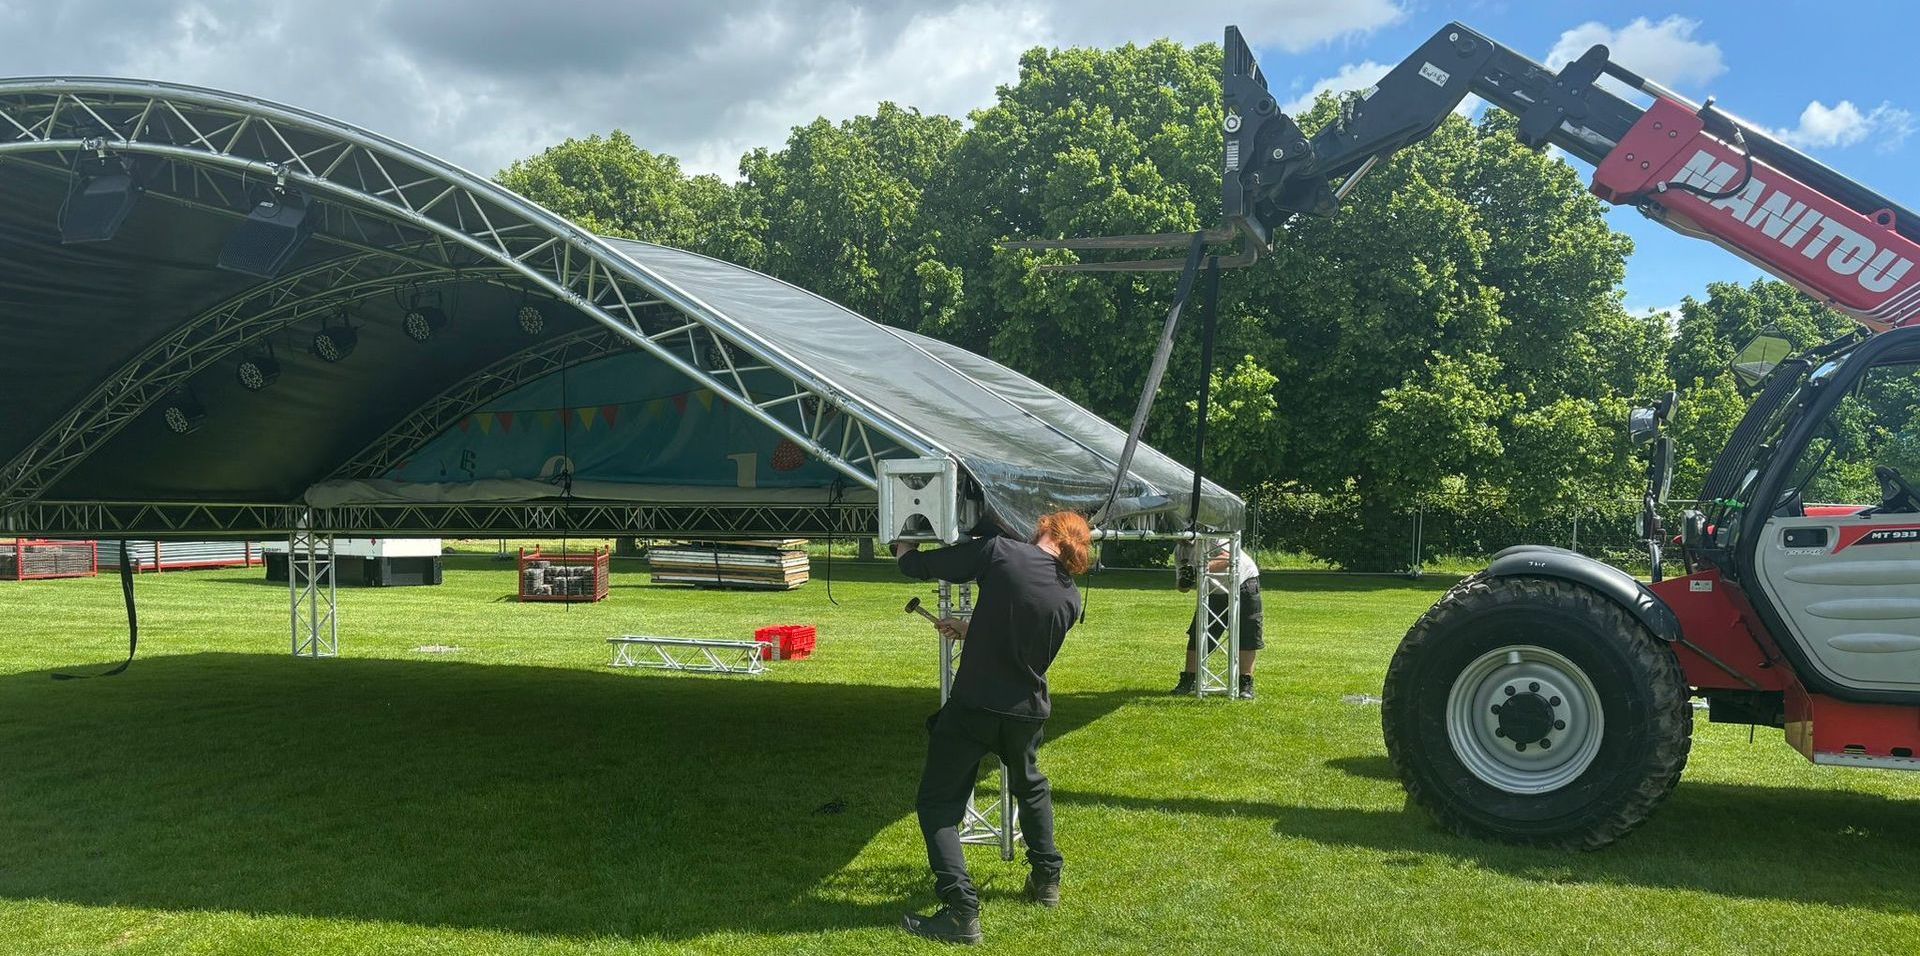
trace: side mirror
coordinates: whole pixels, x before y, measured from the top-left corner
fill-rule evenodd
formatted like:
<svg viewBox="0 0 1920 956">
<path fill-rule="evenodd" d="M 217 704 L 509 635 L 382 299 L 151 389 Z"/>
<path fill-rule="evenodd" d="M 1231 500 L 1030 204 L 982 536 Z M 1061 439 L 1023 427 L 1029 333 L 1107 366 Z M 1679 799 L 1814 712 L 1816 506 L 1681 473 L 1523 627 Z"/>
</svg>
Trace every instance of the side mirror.
<svg viewBox="0 0 1920 956">
<path fill-rule="evenodd" d="M 1656 409 L 1643 407 L 1630 410 L 1628 428 L 1630 438 L 1634 445 L 1644 445 L 1658 435 L 1660 419 Z"/>
<path fill-rule="evenodd" d="M 1673 413 L 1677 407 L 1677 391 L 1669 390 L 1653 405 L 1653 412 L 1660 423 L 1665 424 L 1671 421 Z"/>
<path fill-rule="evenodd" d="M 1792 356 L 1794 350 L 1791 342 L 1783 336 L 1771 330 L 1766 330 L 1757 335 L 1741 348 L 1732 360 L 1731 369 L 1743 385 L 1750 389 L 1757 387 L 1776 367 Z"/>
<path fill-rule="evenodd" d="M 1649 464 L 1650 495 L 1654 501 L 1663 504 L 1667 502 L 1670 490 L 1675 452 L 1674 440 L 1667 436 L 1661 436 L 1655 446 L 1652 458 Z"/>
</svg>

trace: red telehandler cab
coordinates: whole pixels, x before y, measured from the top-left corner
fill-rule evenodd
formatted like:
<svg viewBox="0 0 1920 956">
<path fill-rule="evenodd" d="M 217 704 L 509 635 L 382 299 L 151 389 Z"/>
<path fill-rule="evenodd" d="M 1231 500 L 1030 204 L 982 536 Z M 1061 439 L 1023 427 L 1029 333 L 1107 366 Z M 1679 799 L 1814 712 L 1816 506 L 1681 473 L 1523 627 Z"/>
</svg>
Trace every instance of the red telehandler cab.
<svg viewBox="0 0 1920 956">
<path fill-rule="evenodd" d="M 1309 139 L 1277 105 L 1238 30 L 1227 28 L 1224 64 L 1223 226 L 1195 234 L 1013 242 L 1015 246 L 1103 250 L 1185 247 L 1184 274 L 1133 429 L 1139 433 L 1179 314 L 1204 258 L 1212 285 L 1220 268 L 1253 263 L 1294 215 L 1334 215 L 1344 194 L 1382 158 L 1427 136 L 1470 94 L 1518 117 L 1518 135 L 1532 147 L 1556 146 L 1594 168 L 1592 192 L 1684 233 L 1715 242 L 1855 319 L 1868 330 L 1767 368 L 1741 368 L 1762 386 L 1701 488 L 1702 509 L 1685 512 L 1678 540 L 1687 575 L 1660 581 L 1660 506 L 1667 499 L 1674 445 L 1658 432 L 1673 410 L 1672 396 L 1632 415 L 1632 437 L 1653 443 L 1642 517 L 1656 584 L 1569 550 L 1543 546 L 1512 547 L 1449 592 L 1410 629 L 1391 661 L 1383 692 L 1384 743 L 1409 795 L 1454 832 L 1510 842 L 1595 849 L 1642 823 L 1678 782 L 1689 752 L 1696 697 L 1706 700 L 1708 720 L 1783 728 L 1788 742 L 1816 764 L 1920 770 L 1920 495 L 1906 478 L 1920 471 L 1920 217 L 1711 104 L 1698 105 L 1614 63 L 1601 45 L 1555 72 L 1457 23 L 1445 27 Z M 1181 269 L 1181 259 L 1071 264 L 1068 269 Z M 1203 257 L 1203 247 L 1239 238 L 1239 255 Z"/>
<path fill-rule="evenodd" d="M 1712 105 L 1697 105 L 1614 63 L 1601 45 L 1555 72 L 1458 24 L 1449 24 L 1309 140 L 1276 105 L 1238 32 L 1228 28 L 1226 66 L 1226 217 L 1257 251 L 1291 215 L 1333 215 L 1344 192 L 1378 160 L 1428 135 L 1469 93 L 1518 116 L 1520 137 L 1532 146 L 1554 145 L 1594 167 L 1592 191 L 1679 231 L 1718 243 L 1878 333 L 1844 338 L 1767 370 L 1761 390 L 1718 458 L 1678 532 L 1686 575 L 1646 584 L 1626 572 L 1568 550 L 1542 546 L 1512 547 L 1449 592 L 1410 629 L 1390 663 L 1382 697 L 1386 749 L 1410 796 L 1454 832 L 1512 842 L 1598 849 L 1642 823 L 1678 782 L 1689 751 L 1696 696 L 1706 700 L 1708 720 L 1783 728 L 1789 743 L 1817 764 L 1920 770 L 1920 497 L 1906 476 L 1920 473 L 1920 221 L 1913 213 Z M 1643 521 L 1657 570 L 1663 533 L 1656 514 L 1670 484 L 1672 441 L 1657 432 L 1672 410 L 1671 397 L 1633 417 L 1634 438 L 1654 441 Z M 1645 107 L 1609 90 L 1602 78 L 1651 98 Z"/>
</svg>

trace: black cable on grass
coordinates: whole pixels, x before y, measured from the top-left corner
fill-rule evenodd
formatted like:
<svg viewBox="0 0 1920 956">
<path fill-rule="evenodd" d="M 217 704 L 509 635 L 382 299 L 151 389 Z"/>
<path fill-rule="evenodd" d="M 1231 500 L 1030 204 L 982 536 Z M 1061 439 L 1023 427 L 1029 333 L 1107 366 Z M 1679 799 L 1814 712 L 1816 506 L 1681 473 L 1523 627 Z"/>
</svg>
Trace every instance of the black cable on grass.
<svg viewBox="0 0 1920 956">
<path fill-rule="evenodd" d="M 844 479 L 837 474 L 829 488 L 829 495 L 826 512 L 827 522 L 826 579 L 826 592 L 830 602 L 835 608 L 839 605 L 832 592 L 833 573 L 834 517 L 834 510 L 844 496 Z"/>
<path fill-rule="evenodd" d="M 127 540 L 123 538 L 119 544 L 121 580 L 124 604 L 128 622 L 128 632 L 129 648 L 126 660 L 110 670 L 97 674 L 85 675 L 54 672 L 51 676 L 53 680 L 71 680 L 115 676 L 128 670 L 134 658 L 137 649 L 138 629 L 137 613 L 134 593 L 133 568 Z M 291 554 L 289 560 L 289 574 L 294 574 Z"/>
</svg>

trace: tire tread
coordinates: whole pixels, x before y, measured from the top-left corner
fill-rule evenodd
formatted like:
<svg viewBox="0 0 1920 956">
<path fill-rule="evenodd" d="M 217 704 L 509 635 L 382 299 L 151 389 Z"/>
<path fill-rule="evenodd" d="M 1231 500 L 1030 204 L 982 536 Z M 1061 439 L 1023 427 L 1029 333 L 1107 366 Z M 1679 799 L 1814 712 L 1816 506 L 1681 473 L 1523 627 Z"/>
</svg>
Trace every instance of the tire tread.
<svg viewBox="0 0 1920 956">
<path fill-rule="evenodd" d="M 1405 635 L 1389 666 L 1383 689 L 1382 723 L 1389 759 L 1412 801 L 1423 807 L 1447 830 L 1470 838 L 1490 838 L 1513 844 L 1595 851 L 1615 842 L 1643 824 L 1678 784 L 1690 751 L 1693 718 L 1690 689 L 1674 653 L 1625 610 L 1593 590 L 1566 580 L 1523 577 L 1488 577 L 1483 573 L 1466 578 L 1444 595 Z M 1518 603 L 1571 610 L 1591 620 L 1601 632 L 1612 635 L 1637 668 L 1651 675 L 1648 705 L 1653 718 L 1650 733 L 1651 749 L 1641 779 L 1629 792 L 1582 825 L 1558 834 L 1541 835 L 1487 828 L 1434 795 L 1406 753 L 1417 742 L 1400 740 L 1393 707 L 1410 682 L 1410 675 L 1439 632 L 1450 630 L 1481 614 Z"/>
</svg>

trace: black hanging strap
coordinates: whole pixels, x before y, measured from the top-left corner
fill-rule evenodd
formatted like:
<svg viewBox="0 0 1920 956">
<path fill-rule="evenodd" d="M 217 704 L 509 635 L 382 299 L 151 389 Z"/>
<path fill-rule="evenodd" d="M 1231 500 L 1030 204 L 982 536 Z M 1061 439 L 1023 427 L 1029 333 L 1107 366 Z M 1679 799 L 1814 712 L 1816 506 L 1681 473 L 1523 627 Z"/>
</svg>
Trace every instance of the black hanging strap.
<svg viewBox="0 0 1920 956">
<path fill-rule="evenodd" d="M 1107 523 L 1126 478 L 1149 416 L 1170 356 L 1181 313 L 1190 296 L 1206 245 L 1206 233 L 1196 232 L 1192 236 L 1180 279 L 1148 372 L 1109 492 L 1104 503 L 1092 516 L 1091 522 L 1098 527 Z"/>
<path fill-rule="evenodd" d="M 97 674 L 77 674 L 55 673 L 51 675 L 54 680 L 67 680 L 114 676 L 123 673 L 129 668 L 137 649 L 138 627 L 133 578 L 133 566 L 127 541 L 123 539 L 119 542 L 120 573 L 124 603 L 128 624 L 128 654 L 126 660 L 110 670 Z"/>
<path fill-rule="evenodd" d="M 829 487 L 829 494 L 826 512 L 828 521 L 826 545 L 826 594 L 832 606 L 839 606 L 832 589 L 833 577 L 833 549 L 835 540 L 834 529 L 835 516 L 834 512 L 845 493 L 843 479 L 836 475 Z"/>
<path fill-rule="evenodd" d="M 1220 282 L 1220 269 L 1218 256 L 1210 256 L 1207 265 L 1207 286 L 1203 304 L 1200 381 L 1193 467 L 1193 485 L 1188 518 L 1188 531 L 1197 530 L 1202 493 L 1208 419 L 1210 415 L 1210 387 L 1213 370 Z"/>
</svg>

